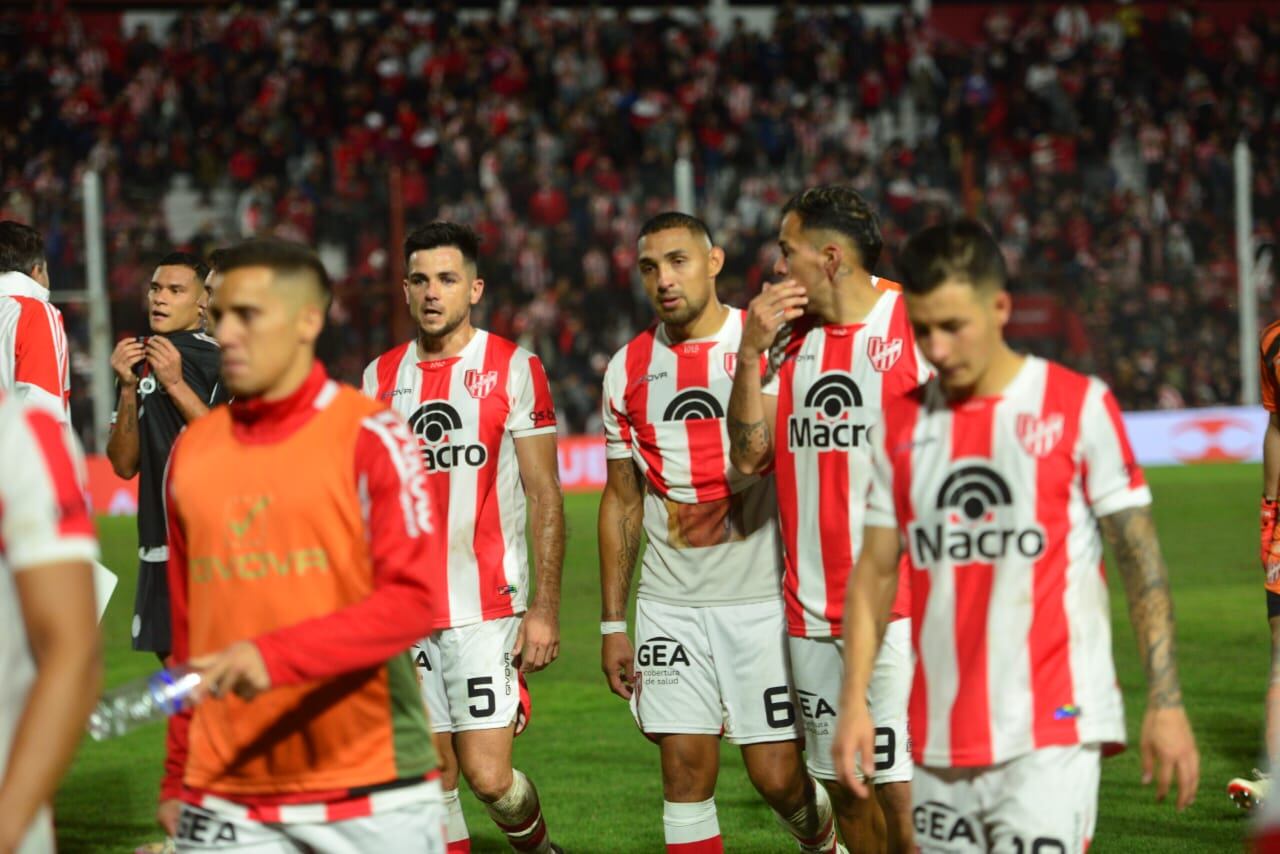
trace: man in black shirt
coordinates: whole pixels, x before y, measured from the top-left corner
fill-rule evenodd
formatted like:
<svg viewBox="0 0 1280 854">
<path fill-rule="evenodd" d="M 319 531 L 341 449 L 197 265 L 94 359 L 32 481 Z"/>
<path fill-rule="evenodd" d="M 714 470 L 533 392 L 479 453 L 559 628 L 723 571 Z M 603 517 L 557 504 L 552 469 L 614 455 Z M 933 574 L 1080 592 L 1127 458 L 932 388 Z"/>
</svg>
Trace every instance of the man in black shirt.
<svg viewBox="0 0 1280 854">
<path fill-rule="evenodd" d="M 138 515 L 139 573 L 132 630 L 133 649 L 155 652 L 164 661 L 170 650 L 170 619 L 166 564 L 168 555 L 162 479 L 173 443 L 185 425 L 227 398 L 219 382 L 220 352 L 216 341 L 202 332 L 209 291 L 205 284 L 209 268 L 196 256 L 175 251 L 160 261 L 147 291 L 147 307 L 152 336 L 122 339 L 114 350 L 111 363 L 117 377 L 118 399 L 106 452 L 116 473 L 127 480 L 140 473 Z"/>
</svg>

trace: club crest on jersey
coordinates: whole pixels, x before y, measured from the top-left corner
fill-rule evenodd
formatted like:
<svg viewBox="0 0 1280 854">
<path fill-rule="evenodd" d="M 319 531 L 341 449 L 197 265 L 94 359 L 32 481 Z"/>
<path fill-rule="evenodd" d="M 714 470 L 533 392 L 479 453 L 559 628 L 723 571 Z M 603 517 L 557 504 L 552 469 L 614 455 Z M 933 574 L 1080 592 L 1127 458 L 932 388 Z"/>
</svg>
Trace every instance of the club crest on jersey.
<svg viewBox="0 0 1280 854">
<path fill-rule="evenodd" d="M 409 426 L 418 439 L 424 465 L 428 472 L 445 471 L 460 467 L 481 468 L 488 460 L 488 451 L 484 444 L 451 441 L 453 431 L 462 430 L 463 424 L 460 415 L 448 402 L 436 400 L 423 404 L 408 419 Z"/>
<path fill-rule="evenodd" d="M 471 397 L 477 400 L 487 398 L 494 389 L 498 379 L 498 374 L 497 370 L 482 371 L 469 369 L 464 372 L 464 386 Z"/>
<path fill-rule="evenodd" d="M 897 362 L 902 354 L 904 343 L 902 338 L 889 339 L 884 337 L 874 336 L 867 339 L 867 355 L 875 370 L 882 373 L 890 370 Z"/>
<path fill-rule="evenodd" d="M 1034 457 L 1041 458 L 1047 456 L 1057 445 L 1064 433 L 1065 421 L 1063 413 L 1052 413 L 1042 418 L 1028 413 L 1021 413 L 1016 418 L 1016 431 L 1019 441 L 1026 452 Z"/>
<path fill-rule="evenodd" d="M 844 450 L 857 447 L 871 439 L 871 424 L 858 422 L 863 404 L 863 397 L 856 383 L 847 372 L 832 371 L 823 374 L 808 390 L 803 399 L 803 406 L 788 418 L 788 446 L 794 449 L 813 448 L 820 450 Z"/>
<path fill-rule="evenodd" d="M 1039 524 L 1019 525 L 1014 518 L 1011 490 L 1005 480 L 984 460 L 969 459 L 955 462 L 942 484 L 931 512 L 925 511 L 908 526 L 908 546 L 916 566 L 929 567 L 947 560 L 958 563 L 988 563 L 1010 557 L 1034 560 L 1044 553 L 1047 541 L 1044 529 Z"/>
<path fill-rule="evenodd" d="M 723 354 L 723 364 L 726 374 L 731 378 L 735 376 L 738 358 L 737 352 L 727 352 Z"/>
</svg>

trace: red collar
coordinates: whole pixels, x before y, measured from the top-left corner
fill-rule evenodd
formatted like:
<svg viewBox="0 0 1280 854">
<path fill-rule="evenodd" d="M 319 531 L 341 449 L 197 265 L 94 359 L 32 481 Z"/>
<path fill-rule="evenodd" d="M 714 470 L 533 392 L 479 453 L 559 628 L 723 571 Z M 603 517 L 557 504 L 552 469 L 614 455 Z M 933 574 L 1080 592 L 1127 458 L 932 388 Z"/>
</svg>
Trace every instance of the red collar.
<svg viewBox="0 0 1280 854">
<path fill-rule="evenodd" d="M 318 412 L 314 405 L 316 400 L 329 381 L 328 375 L 321 363 L 317 360 L 301 386 L 287 397 L 272 401 L 256 398 L 237 400 L 230 404 L 230 411 L 233 421 L 233 434 L 238 439 L 247 443 L 264 443 L 284 439 L 298 430 Z"/>
</svg>

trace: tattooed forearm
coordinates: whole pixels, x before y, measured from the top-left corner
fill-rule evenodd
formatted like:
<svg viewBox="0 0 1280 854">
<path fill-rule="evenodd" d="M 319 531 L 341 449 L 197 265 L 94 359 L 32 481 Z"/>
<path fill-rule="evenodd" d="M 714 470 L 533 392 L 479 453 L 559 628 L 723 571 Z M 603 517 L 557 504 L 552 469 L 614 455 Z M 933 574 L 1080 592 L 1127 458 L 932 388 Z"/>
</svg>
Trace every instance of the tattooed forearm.
<svg viewBox="0 0 1280 854">
<path fill-rule="evenodd" d="M 740 421 L 730 416 L 726 420 L 727 432 L 729 437 L 732 453 L 745 457 L 752 457 L 768 453 L 770 449 L 768 426 L 765 419 L 749 422 Z"/>
<path fill-rule="evenodd" d="M 531 496 L 534 525 L 535 558 L 537 573 L 536 602 L 540 605 L 558 610 L 560 598 L 561 575 L 564 557 L 566 535 L 563 502 L 559 489 L 547 489 L 544 494 Z"/>
<path fill-rule="evenodd" d="M 1162 558 L 1149 506 L 1123 510 L 1100 519 L 1101 531 L 1114 552 L 1116 563 L 1125 585 L 1131 621 L 1144 665 L 1148 686 L 1150 708 L 1174 708 L 1183 705 L 1176 663 L 1173 605 L 1168 584 L 1168 574 Z"/>
<path fill-rule="evenodd" d="M 643 478 L 632 459 L 609 460 L 607 481 L 600 505 L 597 536 L 599 550 L 602 604 L 601 619 L 608 621 L 626 620 L 627 606 L 642 539 L 643 505 Z"/>
</svg>

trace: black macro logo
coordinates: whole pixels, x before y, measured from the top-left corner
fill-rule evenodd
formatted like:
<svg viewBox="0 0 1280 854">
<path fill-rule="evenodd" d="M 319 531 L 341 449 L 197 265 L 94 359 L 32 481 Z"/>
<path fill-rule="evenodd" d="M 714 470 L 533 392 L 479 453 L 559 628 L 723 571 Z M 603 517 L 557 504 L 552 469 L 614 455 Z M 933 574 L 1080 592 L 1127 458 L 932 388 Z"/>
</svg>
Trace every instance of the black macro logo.
<svg viewBox="0 0 1280 854">
<path fill-rule="evenodd" d="M 718 399 L 705 389 L 686 389 L 676 395 L 667 407 L 663 416 L 663 421 L 682 421 L 702 419 L 724 418 L 724 410 Z"/>
<path fill-rule="evenodd" d="M 951 508 L 959 510 L 969 522 L 976 522 L 984 518 L 993 507 L 1011 505 L 1012 501 L 1009 487 L 1000 475 L 988 467 L 980 465 L 967 465 L 953 471 L 944 481 L 937 499 L 937 509 Z"/>
<path fill-rule="evenodd" d="M 440 443 L 447 435 L 449 431 L 462 428 L 462 422 L 458 412 L 446 402 L 436 401 L 421 406 L 413 413 L 409 420 L 410 427 L 422 440 L 432 445 Z"/>
<path fill-rule="evenodd" d="M 853 408 L 860 408 L 863 404 L 861 392 L 851 377 L 844 373 L 836 372 L 825 374 L 810 387 L 804 398 L 805 409 L 816 410 L 828 418 L 836 418 L 843 412 Z"/>
</svg>

